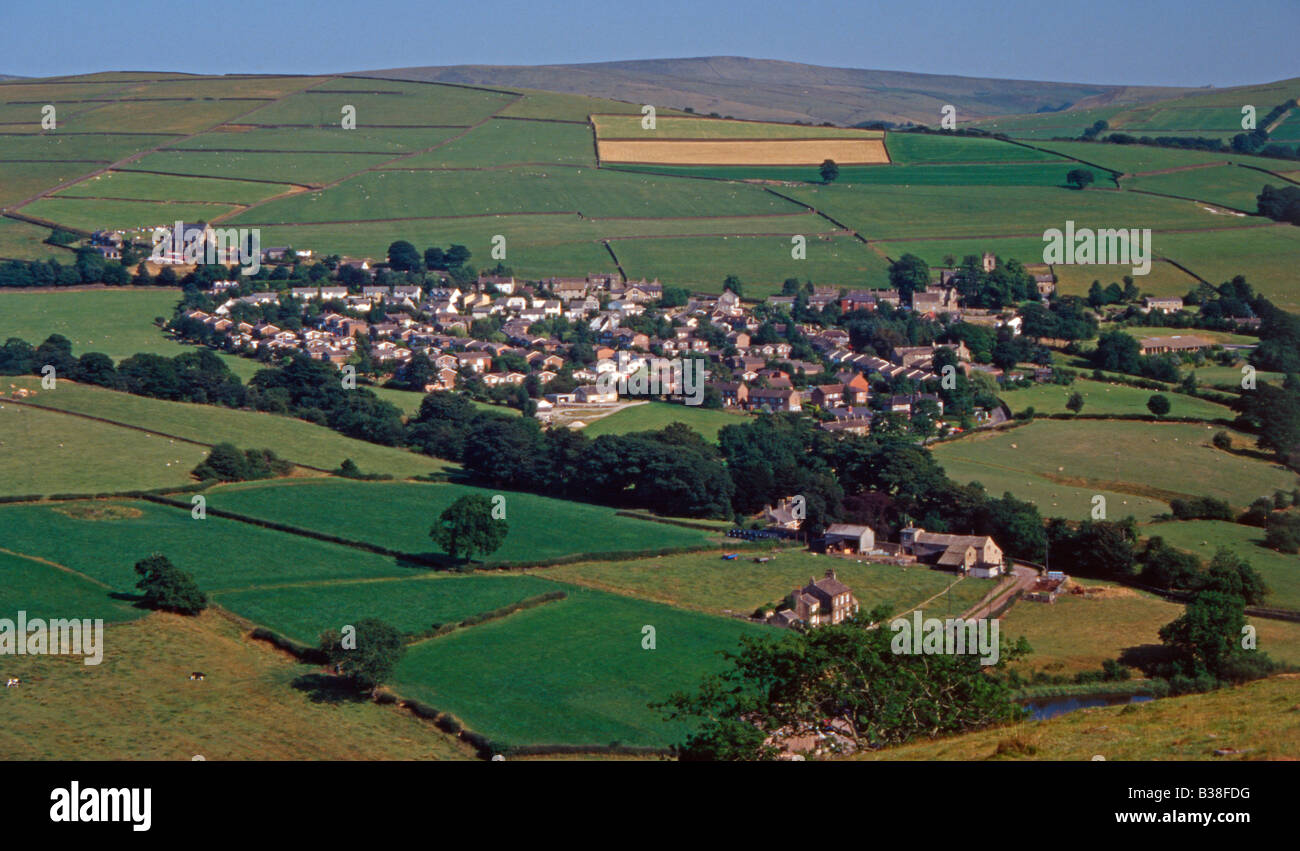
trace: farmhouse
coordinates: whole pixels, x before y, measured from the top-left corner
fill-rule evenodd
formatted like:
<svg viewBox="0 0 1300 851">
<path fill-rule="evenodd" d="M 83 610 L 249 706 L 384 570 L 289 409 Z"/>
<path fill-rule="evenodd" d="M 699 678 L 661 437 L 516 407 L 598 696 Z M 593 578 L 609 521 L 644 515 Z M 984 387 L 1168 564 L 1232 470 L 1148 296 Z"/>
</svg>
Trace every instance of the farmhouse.
<svg viewBox="0 0 1300 851">
<path fill-rule="evenodd" d="M 1155 297 L 1149 296 L 1144 298 L 1143 313 L 1149 313 L 1154 310 L 1164 314 L 1175 313 L 1183 309 L 1183 301 L 1181 297 L 1172 296 L 1170 297 Z"/>
<path fill-rule="evenodd" d="M 1002 574 L 1005 569 L 1002 551 L 990 536 L 971 536 L 934 533 L 915 527 L 907 527 L 900 532 L 900 542 L 903 552 L 913 556 L 921 562 L 982 578 L 994 577 Z"/>
<path fill-rule="evenodd" d="M 1198 351 L 1210 348 L 1214 345 L 1213 341 L 1193 335 L 1175 335 L 1166 337 L 1151 337 L 1140 340 L 1140 354 L 1145 355 Z"/>
<path fill-rule="evenodd" d="M 801 624 L 811 627 L 840 623 L 858 612 L 859 604 L 849 588 L 837 579 L 834 569 L 829 568 L 822 579 L 810 578 L 809 583 L 802 588 L 796 588 L 787 599 L 787 607 L 776 613 L 771 621 L 777 625 L 790 627 Z"/>
</svg>

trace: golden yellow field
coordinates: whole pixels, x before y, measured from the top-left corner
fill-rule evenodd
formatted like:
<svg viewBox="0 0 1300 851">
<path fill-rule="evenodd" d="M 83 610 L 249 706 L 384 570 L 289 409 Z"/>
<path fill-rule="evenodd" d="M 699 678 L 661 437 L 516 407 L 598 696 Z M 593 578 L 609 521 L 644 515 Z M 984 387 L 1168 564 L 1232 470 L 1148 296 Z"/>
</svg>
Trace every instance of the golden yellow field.
<svg viewBox="0 0 1300 851">
<path fill-rule="evenodd" d="M 618 139 L 601 139 L 598 143 L 599 158 L 604 162 L 679 165 L 818 165 L 828 158 L 841 165 L 887 163 L 889 159 L 882 139 L 708 139 L 640 140 Z"/>
</svg>

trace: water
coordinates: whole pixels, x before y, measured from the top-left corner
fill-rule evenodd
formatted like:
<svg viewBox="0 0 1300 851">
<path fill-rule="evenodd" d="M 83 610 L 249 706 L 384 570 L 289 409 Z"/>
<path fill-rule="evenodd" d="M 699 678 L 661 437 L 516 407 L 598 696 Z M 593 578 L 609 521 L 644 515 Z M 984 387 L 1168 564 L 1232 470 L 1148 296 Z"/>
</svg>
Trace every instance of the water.
<svg viewBox="0 0 1300 851">
<path fill-rule="evenodd" d="M 1031 711 L 1031 720 L 1044 720 L 1084 708 L 1129 704 L 1146 702 L 1154 699 L 1149 695 L 1089 695 L 1032 699 L 1021 702 Z"/>
</svg>

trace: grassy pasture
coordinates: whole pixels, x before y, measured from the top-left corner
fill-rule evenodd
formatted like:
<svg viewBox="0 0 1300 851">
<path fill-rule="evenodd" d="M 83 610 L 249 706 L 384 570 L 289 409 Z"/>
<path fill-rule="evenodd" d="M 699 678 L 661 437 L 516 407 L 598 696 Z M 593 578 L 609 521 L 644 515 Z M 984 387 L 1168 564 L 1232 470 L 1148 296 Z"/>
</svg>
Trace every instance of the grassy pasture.
<svg viewBox="0 0 1300 851">
<path fill-rule="evenodd" d="M 360 154 L 325 152 L 275 153 L 238 152 L 234 153 L 166 150 L 148 155 L 130 164 L 125 170 L 157 171 L 171 174 L 318 184 L 333 181 L 388 161 L 392 156 L 385 154 Z"/>
<path fill-rule="evenodd" d="M 1109 106 L 1062 112 L 1012 115 L 962 122 L 964 126 L 980 128 L 991 133 L 1003 133 L 1014 138 L 1047 139 L 1057 136 L 1076 137 L 1098 120 L 1109 120 L 1122 111 L 1124 106 Z"/>
<path fill-rule="evenodd" d="M 10 205 L 35 196 L 60 184 L 90 173 L 101 167 L 95 163 L 50 161 L 38 163 L 5 164 L 0 171 L 0 205 Z M 39 217 L 39 213 L 28 213 Z"/>
<path fill-rule="evenodd" d="M 741 185 L 703 185 L 699 182 L 582 168 L 532 167 L 470 172 L 419 172 L 381 171 L 355 176 L 332 188 L 277 200 L 237 217 L 232 221 L 264 224 L 406 218 L 579 211 L 588 218 L 623 217 L 730 216 L 797 212 L 799 207 L 758 188 Z"/>
<path fill-rule="evenodd" d="M 716 615 L 731 612 L 748 615 L 760 606 L 775 603 L 796 587 L 804 586 L 812 576 L 820 578 L 828 568 L 835 568 L 838 578 L 850 588 L 864 611 L 888 602 L 898 613 L 923 603 L 926 611 L 962 613 L 995 587 L 995 581 L 968 578 L 956 583 L 955 575 L 918 566 L 904 567 L 822 556 L 796 549 L 773 551 L 744 549 L 737 561 L 722 561 L 721 550 L 611 563 L 592 562 L 537 569 L 535 575 Z M 772 562 L 755 565 L 751 558 L 776 554 Z"/>
<path fill-rule="evenodd" d="M 1295 475 L 1266 462 L 1231 455 L 1211 447 L 1209 441 L 1218 427 L 1175 423 L 1160 424 L 1125 421 L 1041 421 L 999 433 L 983 433 L 937 446 L 933 452 L 942 465 L 952 460 L 998 470 L 1035 475 L 1061 485 L 1115 491 L 1160 500 L 1164 494 L 1209 495 L 1242 507 L 1261 494 L 1281 488 L 1290 490 L 1297 484 Z M 1131 511 L 1110 501 L 1108 516 L 1119 517 Z M 1058 513 L 1040 505 L 1040 511 L 1049 516 Z"/>
<path fill-rule="evenodd" d="M 105 163 L 116 161 L 128 155 L 160 146 L 172 137 L 163 135 L 109 134 L 72 134 L 47 133 L 19 136 L 8 135 L 0 136 L 0 160 L 93 160 Z M 5 172 L 13 169 L 25 171 L 30 164 L 19 165 L 5 165 Z"/>
<path fill-rule="evenodd" d="M 979 482 L 992 496 L 999 497 L 1008 491 L 1020 499 L 1033 502 L 1044 517 L 1064 517 L 1073 521 L 1090 518 L 1093 497 L 1099 494 L 1105 497 L 1109 516 L 1122 517 L 1131 514 L 1141 521 L 1169 511 L 1168 504 L 1158 500 L 1100 487 L 1070 486 L 1032 472 L 983 462 L 977 458 L 958 457 L 936 446 L 936 457 L 949 477 L 960 483 Z"/>
<path fill-rule="evenodd" d="M 79 658 L 64 656 L 6 657 L 6 671 L 25 680 L 23 687 L 5 693 L 5 724 L 0 727 L 0 751 L 13 759 L 94 760 L 190 760 L 198 755 L 210 760 L 468 759 L 470 755 L 428 723 L 395 706 L 380 707 L 367 700 L 319 700 L 310 688 L 295 688 L 295 680 L 317 673 L 312 667 L 295 663 L 281 652 L 248 640 L 242 629 L 210 611 L 196 618 L 156 613 L 136 622 L 107 628 L 105 660 L 98 666 L 85 666 Z M 189 682 L 192 670 L 205 671 L 205 682 Z"/>
<path fill-rule="evenodd" d="M 0 401 L 0 492 L 4 495 L 46 495 L 60 493 L 92 493 L 186 485 L 194 481 L 188 472 L 207 456 L 204 448 L 162 439 L 119 427 Z M 0 377 L 0 388 L 8 393 L 9 377 Z"/>
<path fill-rule="evenodd" d="M 328 79 L 323 77 L 274 76 L 240 77 L 221 76 L 195 79 L 174 79 L 140 83 L 128 86 L 123 92 L 124 96 L 136 98 L 182 97 L 197 98 L 259 98 L 274 99 L 310 87 Z M 249 103 L 249 108 L 257 105 Z"/>
<path fill-rule="evenodd" d="M 556 123 L 511 121 L 498 119 L 489 121 L 448 144 L 394 164 L 393 168 L 479 168 L 510 164 L 533 163 L 569 164 L 596 166 L 590 129 L 581 125 Z"/>
<path fill-rule="evenodd" d="M 334 469 L 346 458 L 351 458 L 365 473 L 385 473 L 400 477 L 419 475 L 446 469 L 446 462 L 431 457 L 350 438 L 322 426 L 284 416 L 212 406 L 153 399 L 60 380 L 57 390 L 41 392 L 30 398 L 34 403 L 61 411 L 81 413 L 206 444 L 229 442 L 244 448 L 269 448 L 285 459 L 325 469 Z M 39 379 L 19 378 L 8 380 L 21 386 L 38 387 Z M 206 448 L 186 446 L 186 451 L 201 451 L 206 457 Z M 90 422 L 79 418 L 67 418 L 81 424 Z M 185 467 L 186 473 L 197 462 Z"/>
<path fill-rule="evenodd" d="M 266 128 L 249 125 L 228 125 L 198 136 L 181 140 L 166 148 L 170 151 L 284 151 L 314 153 L 389 153 L 392 157 L 437 145 L 461 131 L 456 128 L 387 128 L 381 129 L 360 127 L 354 130 L 344 130 L 340 128 Z"/>
<path fill-rule="evenodd" d="M 102 174 L 60 191 L 51 197 L 62 198 L 107 198 L 149 201 L 172 201 L 246 204 L 261 200 L 291 189 L 288 185 L 193 177 L 178 177 L 139 172 L 120 171 Z"/>
<path fill-rule="evenodd" d="M 873 760 L 986 760 L 1010 758 L 1073 761 L 1088 761 L 1098 754 L 1108 760 L 1201 760 L 1293 758 L 1300 750 L 1300 713 L 1295 713 L 1295 680 L 1276 677 L 1235 688 L 1129 705 L 1083 709 L 1041 722 L 1028 721 L 963 735 L 870 752 L 861 758 Z M 1013 742 L 1032 751 L 1018 757 L 999 752 L 1000 746 Z M 1214 751 L 1227 747 L 1253 749 L 1237 757 L 1218 757 Z"/>
<path fill-rule="evenodd" d="M 51 618 L 102 619 L 107 623 L 125 622 L 142 617 L 146 613 L 126 602 L 109 597 L 103 587 L 81 576 L 32 559 L 0 552 L 0 617 L 15 618 L 17 611 L 26 611 L 28 619 Z M 6 667 L 14 660 L 6 657 Z"/>
<path fill-rule="evenodd" d="M 1214 215 L 1192 202 L 1133 193 L 1029 187 L 891 187 L 835 186 L 787 189 L 783 193 L 823 211 L 870 238 L 888 241 L 892 238 L 1003 236 L 1040 236 L 1046 227 L 1064 228 L 1066 220 L 1073 220 L 1077 227 L 1149 227 L 1155 230 L 1238 226 L 1251 223 L 1229 216 Z"/>
<path fill-rule="evenodd" d="M 489 611 L 559 588 L 555 583 L 537 577 L 512 574 L 478 574 L 463 576 L 440 574 L 409 578 L 339 581 L 222 592 L 215 601 L 226 608 L 302 643 L 316 646 L 321 633 L 367 617 L 378 617 L 406 634 L 417 634 L 441 624 L 454 623 L 472 615 Z"/>
<path fill-rule="evenodd" d="M 1199 276 L 1216 285 L 1241 273 L 1261 293 L 1285 310 L 1300 310 L 1300 291 L 1295 284 L 1295 271 L 1300 253 L 1300 227 L 1278 225 L 1231 231 L 1219 231 L 1202 234 L 1172 233 L 1159 235 L 1152 243 L 1157 254 L 1173 258 Z"/>
<path fill-rule="evenodd" d="M 1007 185 L 1064 186 L 1066 170 L 1058 164 L 1034 163 L 981 163 L 975 164 L 873 165 L 841 165 L 835 184 L 902 185 Z M 820 184 L 822 180 L 817 166 L 719 166 L 611 165 L 605 168 L 685 177 Z"/>
<path fill-rule="evenodd" d="M 164 552 L 177 567 L 191 574 L 206 593 L 260 586 L 353 579 L 414 576 L 420 572 L 397 564 L 395 560 L 352 548 L 211 516 L 195 520 L 187 510 L 141 501 L 89 501 L 60 503 L 18 504 L 0 507 L 0 528 L 8 550 L 56 562 L 122 593 L 135 594 L 138 577 L 132 565 L 155 552 Z M 114 505 L 130 510 L 107 519 L 82 516 L 81 508 Z"/>
<path fill-rule="evenodd" d="M 1061 157 L 1000 140 L 958 136 L 905 133 L 888 133 L 885 138 L 891 161 L 900 164 L 941 163 L 993 163 L 1060 161 Z"/>
<path fill-rule="evenodd" d="M 589 116 L 594 113 L 623 113 L 641 115 L 642 104 L 635 104 L 621 101 L 570 94 L 528 89 L 518 89 L 523 97 L 502 109 L 498 115 L 520 118 L 551 119 L 587 123 Z M 659 109 L 657 115 L 680 115 L 685 114 L 675 110 Z"/>
<path fill-rule="evenodd" d="M 1130 145 L 1096 142 L 1062 141 L 1044 141 L 1033 143 L 1040 148 L 1126 174 L 1132 174 L 1197 165 L 1230 163 L 1275 169 L 1282 161 L 1227 152 L 1204 151 L 1139 145 Z"/>
<path fill-rule="evenodd" d="M 650 163 L 680 165 L 800 165 L 818 166 L 828 159 L 851 165 L 888 162 L 888 156 L 880 139 L 667 139 L 659 138 L 637 139 L 620 139 L 600 138 L 597 150 L 602 162 L 617 163 Z"/>
<path fill-rule="evenodd" d="M 66 123 L 60 120 L 60 127 L 79 132 L 119 132 L 125 130 L 139 129 L 146 132 L 183 134 L 196 133 L 233 119 L 256 108 L 256 102 L 236 100 L 162 101 L 134 100 L 121 100 L 116 102 L 100 105 L 68 117 Z"/>
<path fill-rule="evenodd" d="M 1263 546 L 1264 529 L 1223 521 L 1196 520 L 1192 521 L 1176 521 L 1150 524 L 1140 530 L 1144 537 L 1161 536 L 1170 545 L 1196 554 L 1207 565 L 1219 547 L 1226 547 L 1248 562 L 1262 575 L 1271 593 L 1264 601 L 1264 605 L 1300 610 L 1300 556 L 1280 553 Z M 1300 634 L 1297 634 L 1291 656 L 1300 657 Z M 1268 495 L 1262 488 L 1259 496 Z"/>
<path fill-rule="evenodd" d="M 112 200 L 55 196 L 41 199 L 23 207 L 24 214 L 81 230 L 149 228 L 160 226 L 172 226 L 175 221 L 211 221 L 216 217 L 238 209 L 234 205 L 215 203 L 211 204 L 128 200 Z"/>
<path fill-rule="evenodd" d="M 1000 396 L 1016 413 L 1032 406 L 1038 414 L 1067 413 L 1065 404 L 1072 393 L 1078 392 L 1085 400 L 1082 414 L 1097 414 L 1116 415 L 1138 414 L 1149 416 L 1146 404 L 1153 392 L 1126 385 L 1098 382 L 1087 379 L 1079 379 L 1069 386 L 1042 384 L 1028 388 L 1004 390 Z M 1225 406 L 1206 400 L 1175 393 L 1165 393 L 1171 404 L 1170 417 L 1197 417 L 1207 419 L 1234 419 L 1236 414 Z"/>
<path fill-rule="evenodd" d="M 693 117 L 662 117 L 657 115 L 654 130 L 642 129 L 642 115 L 613 115 L 595 114 L 590 117 L 600 139 L 843 139 L 879 139 L 884 135 L 881 131 L 852 128 L 814 126 Z"/>
<path fill-rule="evenodd" d="M 583 431 L 588 436 L 594 438 L 603 434 L 623 434 L 631 432 L 661 429 L 672 423 L 682 423 L 688 425 L 712 442 L 716 442 L 718 431 L 726 425 L 744 423 L 749 419 L 744 415 L 727 411 L 664 402 L 652 401 L 645 404 L 628 407 L 590 423 Z"/>
<path fill-rule="evenodd" d="M 547 559 L 587 552 L 594 553 L 701 544 L 707 540 L 708 532 L 614 515 L 614 509 L 534 495 L 447 484 L 360 482 L 335 479 L 298 480 L 224 487 L 208 491 L 209 506 L 418 554 L 441 552 L 428 535 L 441 512 L 460 496 L 475 494 L 491 499 L 498 494 L 503 495 L 509 532 L 502 547 L 484 559 L 488 564 Z"/>
<path fill-rule="evenodd" d="M 1196 135 L 1191 131 L 1242 132 L 1240 104 L 1232 107 L 1158 105 L 1127 111 L 1110 122 L 1111 130 L 1139 135 Z"/>
<path fill-rule="evenodd" d="M 702 677 L 725 666 L 718 651 L 735 649 L 741 634 L 781 636 L 776 630 L 574 586 L 567 598 L 411 647 L 394 676 L 394 691 L 455 714 L 474 729 L 507 744 L 622 744 L 667 746 L 680 741 L 686 731 L 682 725 L 665 722 L 661 713 L 646 704 L 667 698 L 673 691 L 694 689 Z M 654 626 L 657 646 L 653 651 L 641 648 L 644 625 Z"/>
<path fill-rule="evenodd" d="M 659 276 L 667 283 L 685 285 L 704 291 L 721 292 L 723 279 L 730 274 L 738 275 L 746 285 L 745 296 L 756 297 L 779 293 L 782 281 L 791 277 L 808 278 L 819 284 L 833 284 L 852 287 L 885 287 L 888 281 L 888 265 L 885 259 L 865 245 L 848 236 L 808 236 L 806 259 L 796 260 L 791 257 L 792 242 L 790 236 L 726 236 L 615 240 L 611 245 L 623 268 L 630 277 Z"/>
<path fill-rule="evenodd" d="M 55 258 L 62 263 L 68 263 L 76 258 L 72 251 L 53 246 L 44 241 L 52 234 L 49 229 L 22 221 L 6 217 L 0 217 L 0 257 L 8 258 L 37 259 Z"/>
<path fill-rule="evenodd" d="M 513 101 L 516 96 L 449 85 L 343 78 L 296 94 L 256 110 L 241 120 L 248 123 L 267 125 L 304 124 L 319 126 L 340 125 L 344 106 L 355 106 L 357 128 L 391 125 L 468 125 L 487 117 Z M 368 91 L 400 92 L 396 94 L 377 94 L 359 93 Z"/>
<path fill-rule="evenodd" d="M 1214 167 L 1132 178 L 1123 182 L 1124 188 L 1135 189 L 1197 199 L 1234 208 L 1241 211 L 1252 212 L 1257 211 L 1257 197 L 1269 180 L 1269 176 L 1250 169 L 1228 166 Z"/>
<path fill-rule="evenodd" d="M 1123 284 L 1123 277 L 1130 274 L 1143 294 L 1156 296 L 1167 295 L 1182 296 L 1199 286 L 1199 281 L 1168 261 L 1154 260 L 1147 275 L 1133 275 L 1133 265 L 1055 265 L 1053 270 L 1057 277 L 1057 290 L 1060 294 L 1086 296 L 1093 281 L 1100 281 L 1104 287 L 1113 282 Z M 1153 235 L 1152 253 L 1159 254 L 1166 235 L 1162 234 L 1158 238 Z"/>
<path fill-rule="evenodd" d="M 0 339 L 18 337 L 36 346 L 52 334 L 61 334 L 71 341 L 75 355 L 97 350 L 117 360 L 141 352 L 171 355 L 179 354 L 188 348 L 166 338 L 153 321 L 156 316 L 170 316 L 179 298 L 179 290 L 163 288 L 151 289 L 130 289 L 118 288 L 59 292 L 12 291 L 0 292 Z M 64 263 L 72 259 L 72 253 L 64 252 Z M 5 226 L 9 220 L 0 219 L 0 233 Z"/>
</svg>

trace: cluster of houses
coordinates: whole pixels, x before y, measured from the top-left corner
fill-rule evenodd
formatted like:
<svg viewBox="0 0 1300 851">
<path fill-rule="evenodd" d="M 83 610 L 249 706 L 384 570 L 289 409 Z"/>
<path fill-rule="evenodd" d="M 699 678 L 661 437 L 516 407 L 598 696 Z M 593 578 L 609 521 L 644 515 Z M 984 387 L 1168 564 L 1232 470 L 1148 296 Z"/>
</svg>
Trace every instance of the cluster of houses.
<svg viewBox="0 0 1300 851">
<path fill-rule="evenodd" d="M 914 527 L 902 529 L 898 543 L 877 542 L 873 528 L 862 524 L 836 523 L 826 529 L 820 545 L 825 553 L 835 555 L 870 555 L 897 563 L 917 563 L 978 578 L 993 578 L 1003 575 L 1009 569 L 1002 550 L 990 536 L 937 533 Z M 763 613 L 766 623 L 784 627 L 812 628 L 841 622 L 859 612 L 859 603 L 847 586 L 837 579 L 834 568 L 829 568 L 821 579 L 811 578 L 807 584 L 792 591 L 781 606 Z M 1054 601 L 1064 580 L 1055 584 L 1045 582 L 1034 590 L 1043 594 L 1044 601 Z M 768 508 L 769 518 L 789 511 L 785 501 L 775 509 Z"/>
</svg>

